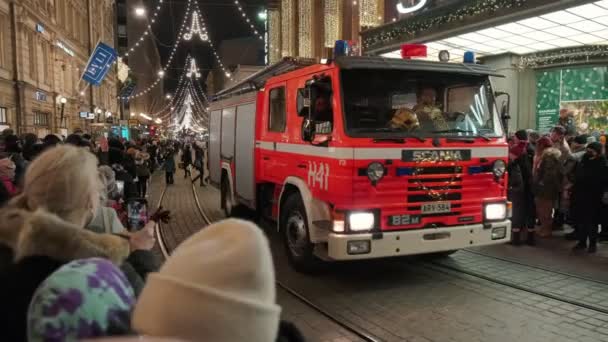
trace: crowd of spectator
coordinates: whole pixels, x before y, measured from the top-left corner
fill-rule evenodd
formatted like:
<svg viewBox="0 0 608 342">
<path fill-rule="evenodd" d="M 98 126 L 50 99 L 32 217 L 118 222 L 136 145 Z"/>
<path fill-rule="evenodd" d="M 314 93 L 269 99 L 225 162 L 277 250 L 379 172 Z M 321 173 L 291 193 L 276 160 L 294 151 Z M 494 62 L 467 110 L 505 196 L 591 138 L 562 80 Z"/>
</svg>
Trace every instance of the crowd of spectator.
<svg viewBox="0 0 608 342">
<path fill-rule="evenodd" d="M 0 210 L 0 300 L 3 304 L 1 330 L 4 341 L 76 341 L 89 339 L 116 340 L 217 341 L 221 342 L 242 341 L 262 342 L 273 341 L 303 341 L 302 336 L 294 325 L 280 320 L 281 307 L 277 305 L 274 270 L 269 244 L 264 234 L 255 224 L 237 220 L 226 220 L 207 227 L 184 241 L 162 265 L 153 249 L 156 242 L 155 232 L 158 223 L 171 221 L 171 212 L 159 208 L 137 229 L 132 228 L 124 202 L 132 198 L 145 201 L 149 179 L 159 167 L 165 172 L 168 185 L 172 184 L 178 156 L 186 177 L 193 166 L 198 172 L 202 187 L 208 179 L 203 171 L 206 152 L 202 143 L 152 140 L 126 141 L 122 139 L 100 137 L 95 140 L 82 132 L 65 137 L 50 135 L 41 140 L 31 134 L 20 138 L 6 130 L 0 137 L 0 193 L 2 202 Z"/>
<path fill-rule="evenodd" d="M 519 130 L 509 138 L 509 197 L 513 204 L 513 233 L 512 244 L 519 245 L 525 239 L 529 245 L 534 245 L 537 237 L 546 238 L 552 236 L 555 230 L 561 230 L 568 226 L 573 229 L 564 236 L 569 240 L 579 241 L 574 247 L 575 251 L 586 250 L 590 253 L 596 253 L 598 241 L 608 240 L 608 168 L 606 156 L 605 139 L 599 135 L 572 134 L 562 126 L 556 126 L 545 136 L 531 130 Z"/>
</svg>

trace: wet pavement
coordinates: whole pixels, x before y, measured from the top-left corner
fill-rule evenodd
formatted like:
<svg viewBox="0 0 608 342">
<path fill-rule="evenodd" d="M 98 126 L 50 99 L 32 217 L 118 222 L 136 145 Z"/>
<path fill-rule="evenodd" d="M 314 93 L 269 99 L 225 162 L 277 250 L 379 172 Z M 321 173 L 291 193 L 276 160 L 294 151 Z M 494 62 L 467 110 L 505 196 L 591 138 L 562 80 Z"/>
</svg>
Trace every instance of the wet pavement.
<svg viewBox="0 0 608 342">
<path fill-rule="evenodd" d="M 375 336 L 382 341 L 574 341 L 608 341 L 608 315 L 601 310 L 608 309 L 608 294 L 605 250 L 608 246 L 601 246 L 598 255 L 572 255 L 569 248 L 573 244 L 558 237 L 540 242 L 538 247 L 502 245 L 458 252 L 448 259 L 404 258 L 333 264 L 321 274 L 306 275 L 295 272 L 288 263 L 272 222 L 262 225 L 270 238 L 274 256 L 277 279 L 324 310 L 330 312 L 343 321 Z M 357 337 L 337 325 L 283 290 L 278 289 L 278 299 L 283 308 L 283 317 L 296 323 L 310 341 L 360 341 Z M 162 201 L 165 207 L 174 210 L 179 218 L 165 234 L 171 231 L 174 237 L 166 240 L 175 245 L 200 228 L 200 214 L 193 209 L 192 185 L 177 176 L 175 190 Z M 212 219 L 221 219 L 223 214 L 219 207 L 219 191 L 212 187 L 200 187 L 196 184 L 195 190 L 201 204 Z"/>
</svg>

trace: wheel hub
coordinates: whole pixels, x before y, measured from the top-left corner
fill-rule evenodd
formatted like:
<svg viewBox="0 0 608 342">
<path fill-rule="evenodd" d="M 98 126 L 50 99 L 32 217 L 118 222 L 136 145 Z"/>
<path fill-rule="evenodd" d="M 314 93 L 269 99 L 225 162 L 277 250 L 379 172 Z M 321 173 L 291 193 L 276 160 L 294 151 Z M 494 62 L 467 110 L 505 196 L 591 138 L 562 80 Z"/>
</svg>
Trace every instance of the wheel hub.
<svg viewBox="0 0 608 342">
<path fill-rule="evenodd" d="M 300 213 L 295 212 L 290 215 L 287 221 L 286 230 L 286 234 L 288 246 L 291 252 L 295 256 L 301 256 L 305 254 L 306 247 L 308 246 L 308 240 L 306 231 L 306 227 L 304 219 Z"/>
</svg>

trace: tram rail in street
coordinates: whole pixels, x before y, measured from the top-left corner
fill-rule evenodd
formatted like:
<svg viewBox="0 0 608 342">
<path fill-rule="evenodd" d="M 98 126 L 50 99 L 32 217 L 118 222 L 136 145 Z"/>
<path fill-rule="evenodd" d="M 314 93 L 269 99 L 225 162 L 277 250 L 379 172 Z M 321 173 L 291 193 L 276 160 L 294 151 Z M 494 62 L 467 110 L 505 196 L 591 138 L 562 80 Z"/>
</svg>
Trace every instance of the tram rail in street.
<svg viewBox="0 0 608 342">
<path fill-rule="evenodd" d="M 297 291 L 276 279 L 277 286 L 304 304 L 355 336 L 366 342 L 380 342 L 383 340 L 378 338 L 361 328 L 353 324 L 336 314 L 330 312 L 324 309 Z M 213 223 L 213 221 L 206 212 L 197 195 L 194 183 L 192 186 L 192 194 L 199 212 L 206 225 Z M 162 253 L 165 259 L 169 257 L 172 251 L 167 248 L 161 225 L 159 224 L 157 228 L 156 236 Z M 161 205 L 168 187 L 165 186 L 159 200 L 159 206 Z"/>
<path fill-rule="evenodd" d="M 535 269 L 565 276 L 570 278 L 574 278 L 595 283 L 603 285 L 608 286 L 608 282 L 583 276 L 577 275 L 570 273 L 552 269 L 551 268 L 535 265 L 528 264 L 515 260 L 508 258 L 500 257 L 468 249 L 464 249 L 459 252 L 465 252 L 489 258 L 502 261 Z"/>
<path fill-rule="evenodd" d="M 473 277 L 518 290 L 539 296 L 593 311 L 604 314 L 608 314 L 608 308 L 571 299 L 566 298 L 565 296 L 536 289 L 531 286 L 527 286 L 516 283 L 512 281 L 507 281 L 478 272 L 468 270 L 462 267 L 455 266 L 439 261 L 429 261 L 424 263 L 428 266 L 428 268 L 434 271 L 453 276 L 458 276 L 458 274 L 462 274 Z M 540 269 L 546 272 L 549 272 L 564 276 L 570 276 L 567 274 L 525 264 L 512 262 L 524 266 Z M 583 277 L 571 276 L 574 278 L 583 279 L 607 285 L 606 283 L 600 281 L 590 280 Z M 511 262 L 507 260 L 503 260 L 501 261 Z M 500 260 L 503 258 L 494 258 Z"/>
<path fill-rule="evenodd" d="M 557 282 L 565 282 L 576 285 L 582 282 L 588 287 L 599 288 L 608 287 L 608 283 L 602 281 L 558 271 L 501 257 L 497 257 L 473 250 L 463 250 L 450 258 L 442 260 L 422 261 L 419 265 L 430 271 L 470 281 L 472 277 L 556 301 L 583 309 L 591 310 L 600 314 L 608 315 L 608 307 L 584 298 L 574 298 L 573 294 L 568 292 L 564 295 L 555 292 L 555 287 L 542 285 L 536 286 L 526 283 L 527 279 L 535 279 L 541 282 L 543 277 L 557 279 Z M 314 299 L 291 287 L 277 278 L 276 283 L 279 288 L 297 300 L 342 328 L 364 341 L 382 341 L 378 338 L 364 329 L 346 319 L 338 313 L 334 313 L 317 304 Z M 191 190 L 194 202 L 205 225 L 210 224 L 216 219 L 209 214 L 204 202 L 200 200 L 194 185 Z M 166 258 L 171 254 L 172 250 L 165 239 L 168 233 L 166 225 L 157 228 L 157 235 L 161 251 Z M 165 186 L 160 197 L 159 206 L 166 199 L 165 195 L 168 190 Z M 493 268 L 500 269 L 506 269 L 506 273 L 493 272 Z M 518 277 L 509 278 L 509 272 L 522 275 Z M 477 269 L 475 265 L 483 265 L 482 269 Z M 548 279 L 547 284 L 551 285 Z M 547 274 L 538 274 L 543 272 Z"/>
</svg>

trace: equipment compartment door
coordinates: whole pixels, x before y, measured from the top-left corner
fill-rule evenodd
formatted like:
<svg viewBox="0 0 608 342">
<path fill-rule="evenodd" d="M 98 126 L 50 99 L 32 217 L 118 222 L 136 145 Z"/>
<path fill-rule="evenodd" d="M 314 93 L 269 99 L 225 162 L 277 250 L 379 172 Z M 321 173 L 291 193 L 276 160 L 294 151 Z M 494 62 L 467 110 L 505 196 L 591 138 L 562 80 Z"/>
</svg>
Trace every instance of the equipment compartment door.
<svg viewBox="0 0 608 342">
<path fill-rule="evenodd" d="M 220 150 L 221 142 L 221 110 L 215 110 L 210 113 L 210 128 L 209 151 L 208 155 L 209 161 L 208 165 L 210 176 L 211 182 L 215 184 L 220 184 L 221 178 Z"/>
<path fill-rule="evenodd" d="M 236 188 L 236 194 L 243 199 L 247 201 L 253 201 L 255 193 L 254 178 L 254 153 L 255 131 L 255 112 L 256 108 L 254 103 L 248 104 L 237 106 L 236 118 L 236 148 L 235 152 Z"/>
<path fill-rule="evenodd" d="M 235 143 L 235 127 L 236 111 L 236 107 L 230 107 L 222 109 L 221 141 L 221 159 L 227 161 L 232 162 L 234 157 Z"/>
</svg>

